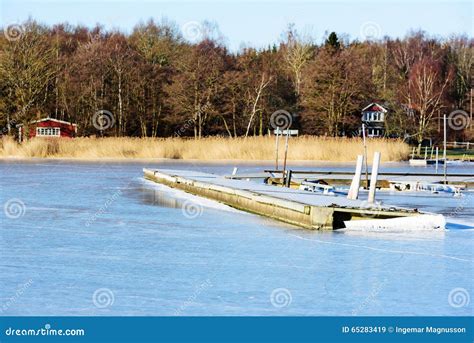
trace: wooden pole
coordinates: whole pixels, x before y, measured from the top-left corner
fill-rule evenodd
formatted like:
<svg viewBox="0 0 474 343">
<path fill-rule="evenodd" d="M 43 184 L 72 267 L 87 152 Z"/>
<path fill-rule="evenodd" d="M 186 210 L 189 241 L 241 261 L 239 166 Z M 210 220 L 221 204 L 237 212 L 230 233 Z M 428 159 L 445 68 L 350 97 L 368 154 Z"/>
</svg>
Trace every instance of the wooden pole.
<svg viewBox="0 0 474 343">
<path fill-rule="evenodd" d="M 447 184 L 447 150 L 447 127 L 446 123 L 447 117 L 446 119 L 446 114 L 443 115 L 444 131 L 444 149 L 443 156 L 444 164 L 443 168 L 444 172 L 444 184 Z"/>
<path fill-rule="evenodd" d="M 287 131 L 285 145 L 284 161 L 283 168 L 283 180 L 287 179 L 286 178 L 286 169 L 287 159 L 288 147 L 289 133 L 289 129 L 285 130 Z"/>
<path fill-rule="evenodd" d="M 370 182 L 370 186 L 368 200 L 369 203 L 374 203 L 375 199 L 376 186 L 378 175 L 379 166 L 380 162 L 381 154 L 380 152 L 376 152 L 374 153 L 373 162 L 371 176 Z"/>
<path fill-rule="evenodd" d="M 472 104 L 473 100 L 472 102 L 473 94 L 473 90 L 471 87 L 470 92 L 470 129 L 472 129 L 473 115 Z"/>
<path fill-rule="evenodd" d="M 363 162 L 364 158 L 362 154 L 357 156 L 356 168 L 354 176 L 349 190 L 347 198 L 352 200 L 356 200 L 358 197 L 359 190 L 360 186 L 360 181 L 362 170 Z"/>
<path fill-rule="evenodd" d="M 439 148 L 437 147 L 436 146 L 436 150 L 435 154 L 436 158 L 435 165 L 435 170 L 437 174 L 438 172 L 438 166 L 439 150 L 438 152 Z"/>
<path fill-rule="evenodd" d="M 279 138 L 280 130 L 278 126 L 276 129 L 276 153 L 275 166 L 275 170 L 278 170 L 279 164 Z"/>
<path fill-rule="evenodd" d="M 366 139 L 365 128 L 365 124 L 362 124 L 363 141 L 364 149 L 365 168 L 366 184 L 365 188 L 368 189 L 369 185 L 368 176 L 368 170 L 367 151 Z"/>
<path fill-rule="evenodd" d="M 286 181 L 286 187 L 290 188 L 292 175 L 292 170 L 289 170 L 287 174 L 287 177 L 285 183 Z"/>
</svg>

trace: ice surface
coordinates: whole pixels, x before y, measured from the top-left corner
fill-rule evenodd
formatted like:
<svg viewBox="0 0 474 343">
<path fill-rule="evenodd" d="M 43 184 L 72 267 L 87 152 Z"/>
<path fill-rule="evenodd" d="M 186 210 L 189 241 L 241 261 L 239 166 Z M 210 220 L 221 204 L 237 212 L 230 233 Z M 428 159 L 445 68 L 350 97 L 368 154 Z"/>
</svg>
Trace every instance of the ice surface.
<svg viewBox="0 0 474 343">
<path fill-rule="evenodd" d="M 233 164 L 200 164 L 173 162 L 157 164 L 120 163 L 24 162 L 0 162 L 0 203 L 3 207 L 10 199 L 20 199 L 25 206 L 23 215 L 16 220 L 1 212 L 0 245 L 0 315 L 455 315 L 473 315 L 473 230 L 448 230 L 441 235 L 426 233 L 319 232 L 302 230 L 261 217 L 203 204 L 196 217 L 183 213 L 183 206 L 189 198 L 153 186 L 142 179 L 142 168 L 189 169 L 222 175 L 232 173 Z M 412 207 L 443 214 L 452 222 L 473 223 L 474 209 L 471 195 L 460 199 L 427 195 L 380 199 L 388 204 Z M 292 300 L 282 307 L 272 306 L 272 293 L 282 287 L 289 292 Z M 107 289 L 114 300 L 102 308 L 94 302 L 94 293 Z M 453 302 L 452 291 L 463 289 L 472 301 L 460 305 Z M 254 172 L 273 166 L 241 164 L 238 172 Z M 407 170 L 406 164 L 383 165 L 393 170 Z M 336 166 L 324 165 L 317 168 L 353 169 L 353 166 Z M 316 168 L 309 165 L 292 165 L 296 168 Z"/>
</svg>

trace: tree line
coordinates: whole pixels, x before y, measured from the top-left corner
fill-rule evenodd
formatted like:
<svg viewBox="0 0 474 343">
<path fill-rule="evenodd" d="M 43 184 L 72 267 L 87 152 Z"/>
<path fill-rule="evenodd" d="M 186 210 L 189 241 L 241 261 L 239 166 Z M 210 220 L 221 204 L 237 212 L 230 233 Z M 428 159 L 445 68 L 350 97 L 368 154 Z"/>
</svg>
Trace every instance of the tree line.
<svg viewBox="0 0 474 343">
<path fill-rule="evenodd" d="M 293 114 L 292 128 L 299 129 L 302 134 L 349 136 L 359 133 L 361 109 L 374 100 L 389 109 L 386 124 L 388 136 L 409 137 L 419 142 L 438 133 L 440 115 L 457 110 L 469 111 L 471 90 L 473 81 L 474 39 L 461 35 L 440 39 L 419 31 L 410 32 L 403 38 L 384 38 L 363 41 L 343 39 L 332 31 L 319 45 L 310 37 L 300 35 L 291 24 L 277 44 L 260 49 L 245 47 L 234 53 L 227 49 L 217 28 L 209 23 L 195 24 L 200 38 L 190 42 L 174 23 L 168 21 L 140 23 L 129 33 L 65 24 L 44 26 L 31 19 L 21 25 L 2 28 L 5 34 L 0 37 L 0 123 L 4 134 L 15 134 L 14 126 L 47 116 L 77 123 L 79 135 L 158 137 L 178 136 L 199 138 L 211 135 L 234 137 L 266 134 L 271 127 L 270 115 L 278 110 L 285 110 Z M 450 133 L 464 139 L 470 135 L 464 118 L 457 118 L 465 121 Z M 106 130 L 97 124 L 97 112 L 110 114 L 112 118 Z"/>
</svg>

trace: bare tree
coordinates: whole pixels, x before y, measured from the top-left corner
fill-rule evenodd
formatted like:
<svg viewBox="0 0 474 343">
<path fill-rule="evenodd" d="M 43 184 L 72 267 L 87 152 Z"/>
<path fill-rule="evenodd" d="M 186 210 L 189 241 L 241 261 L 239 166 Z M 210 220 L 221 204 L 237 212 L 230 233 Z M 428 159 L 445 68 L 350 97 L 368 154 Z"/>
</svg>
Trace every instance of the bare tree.
<svg viewBox="0 0 474 343">
<path fill-rule="evenodd" d="M 290 25 L 287 34 L 287 40 L 282 47 L 283 53 L 287 67 L 292 77 L 295 93 L 299 98 L 302 80 L 302 73 L 303 69 L 307 63 L 312 57 L 314 52 L 314 48 L 309 39 L 305 40 L 300 37 L 292 25 Z"/>
<path fill-rule="evenodd" d="M 410 107 L 416 109 L 416 136 L 420 145 L 428 130 L 434 116 L 442 106 L 442 102 L 446 89 L 452 78 L 452 70 L 450 70 L 444 75 L 442 71 L 441 64 L 428 57 L 426 57 L 414 64 L 410 73 L 408 89 L 406 95 L 407 101 L 409 101 Z"/>
<path fill-rule="evenodd" d="M 0 54 L 0 79 L 6 89 L 7 100 L 14 113 L 7 113 L 7 124 L 13 120 L 27 123 L 32 119 L 35 114 L 32 110 L 34 106 L 40 107 L 47 99 L 48 87 L 54 78 L 55 70 L 53 66 L 54 58 L 54 50 L 49 41 L 46 33 L 46 29 L 32 21 L 28 21 L 24 26 L 24 32 L 18 40 L 7 42 L 4 46 Z M 8 127 L 10 131 L 10 125 Z"/>
</svg>

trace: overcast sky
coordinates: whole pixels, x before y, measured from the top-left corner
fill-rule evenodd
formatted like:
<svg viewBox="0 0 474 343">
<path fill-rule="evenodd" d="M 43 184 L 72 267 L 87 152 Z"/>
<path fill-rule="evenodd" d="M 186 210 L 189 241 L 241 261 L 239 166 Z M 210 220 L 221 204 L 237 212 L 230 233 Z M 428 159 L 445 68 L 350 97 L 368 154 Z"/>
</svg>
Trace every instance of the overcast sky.
<svg viewBox="0 0 474 343">
<path fill-rule="evenodd" d="M 208 19 L 217 24 L 229 48 L 236 51 L 242 44 L 249 46 L 260 47 L 278 42 L 289 23 L 294 23 L 298 31 L 312 35 L 319 43 L 327 31 L 347 34 L 350 39 L 378 38 L 387 35 L 393 37 L 403 36 L 411 29 L 422 29 L 433 35 L 446 37 L 454 33 L 463 33 L 473 37 L 473 1 L 441 1 L 437 0 L 389 1 L 380 0 L 359 2 L 355 1 L 292 1 L 288 0 L 270 1 L 164 1 L 156 0 L 121 1 L 100 0 L 90 1 L 28 0 L 0 0 L 0 18 L 2 27 L 21 22 L 30 17 L 46 24 L 65 22 L 90 26 L 100 23 L 107 28 L 119 29 L 128 33 L 138 22 L 153 18 L 159 20 L 164 17 L 175 22 L 181 28 L 187 30 L 191 40 L 196 38 L 193 35 L 196 24 Z"/>
</svg>

